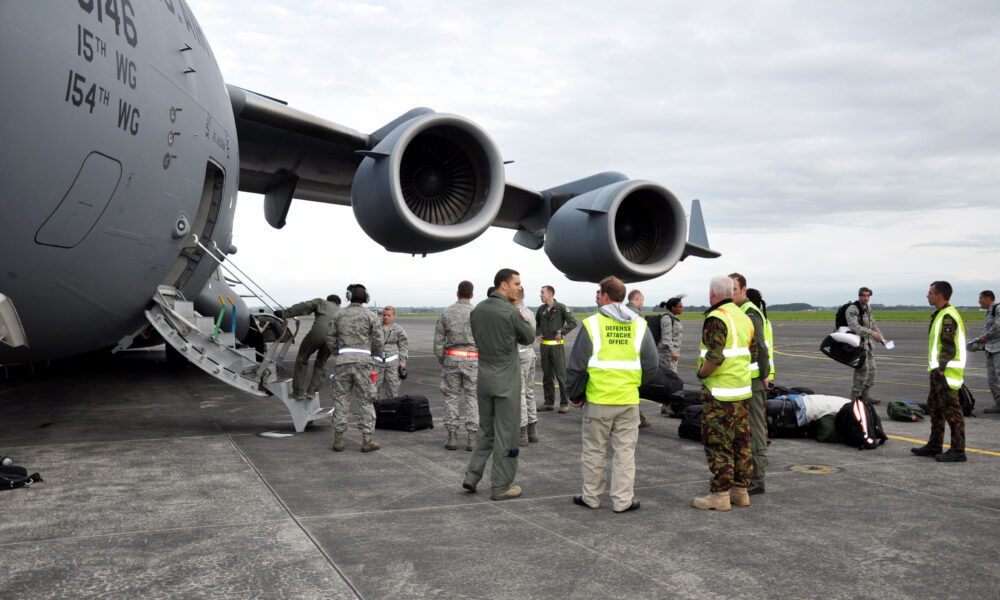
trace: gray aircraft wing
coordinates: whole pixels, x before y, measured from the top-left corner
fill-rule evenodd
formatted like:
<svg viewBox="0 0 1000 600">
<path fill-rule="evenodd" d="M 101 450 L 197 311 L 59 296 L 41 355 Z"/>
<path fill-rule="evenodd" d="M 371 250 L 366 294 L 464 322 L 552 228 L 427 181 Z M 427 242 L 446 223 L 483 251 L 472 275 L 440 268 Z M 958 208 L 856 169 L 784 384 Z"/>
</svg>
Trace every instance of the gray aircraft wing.
<svg viewBox="0 0 1000 600">
<path fill-rule="evenodd" d="M 630 180 L 622 173 L 604 172 L 538 192 L 506 181 L 500 152 L 485 130 L 463 117 L 415 107 L 369 135 L 296 109 L 279 100 L 227 84 L 236 123 L 240 156 L 240 190 L 265 195 L 265 219 L 277 229 L 284 226 L 293 198 L 351 206 L 364 232 L 390 251 L 420 254 L 447 250 L 472 240 L 492 225 L 516 230 L 514 242 L 531 249 L 544 248 L 552 263 L 572 279 L 596 281 L 611 273 L 629 282 L 661 276 L 686 256 L 718 257 L 708 246 L 699 205 L 691 210 L 697 239 L 687 240 L 687 220 L 679 201 L 665 188 L 650 181 Z"/>
</svg>

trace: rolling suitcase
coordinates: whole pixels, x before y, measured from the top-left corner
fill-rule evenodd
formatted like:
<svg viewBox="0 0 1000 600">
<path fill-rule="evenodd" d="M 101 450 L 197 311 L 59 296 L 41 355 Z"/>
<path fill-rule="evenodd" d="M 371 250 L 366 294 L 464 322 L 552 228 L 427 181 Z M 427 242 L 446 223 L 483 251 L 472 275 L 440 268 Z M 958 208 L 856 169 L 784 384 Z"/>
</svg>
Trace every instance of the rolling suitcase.
<svg viewBox="0 0 1000 600">
<path fill-rule="evenodd" d="M 433 422 L 429 407 L 429 402 L 426 397 L 417 395 L 408 395 L 389 399 L 381 399 L 373 402 L 376 415 L 376 428 L 411 432 L 422 429 L 433 428 Z"/>
</svg>

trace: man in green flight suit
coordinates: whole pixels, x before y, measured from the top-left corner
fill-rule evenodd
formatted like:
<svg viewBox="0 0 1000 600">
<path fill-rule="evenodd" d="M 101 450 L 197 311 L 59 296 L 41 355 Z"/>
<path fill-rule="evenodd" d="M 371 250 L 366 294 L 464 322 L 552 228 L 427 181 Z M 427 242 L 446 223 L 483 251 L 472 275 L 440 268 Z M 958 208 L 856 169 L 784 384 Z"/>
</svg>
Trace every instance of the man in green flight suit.
<svg viewBox="0 0 1000 600">
<path fill-rule="evenodd" d="M 555 399 L 555 386 L 557 381 L 559 386 L 560 404 L 559 413 L 568 413 L 569 403 L 565 382 L 566 358 L 564 348 L 565 336 L 578 325 L 571 309 L 554 299 L 554 287 L 547 285 L 542 287 L 540 297 L 542 304 L 536 312 L 536 337 L 540 344 L 540 354 L 543 372 L 543 383 L 544 403 L 536 410 L 540 412 L 553 410 Z"/>
<path fill-rule="evenodd" d="M 297 400 L 312 399 L 324 385 L 326 377 L 326 365 L 331 353 L 327 345 L 327 333 L 332 317 L 339 309 L 341 302 L 339 295 L 333 294 L 324 299 L 318 298 L 298 303 L 288 308 L 274 311 L 275 317 L 286 318 L 314 314 L 315 319 L 310 330 L 300 344 L 295 363 L 292 387 L 292 397 Z M 310 355 L 316 354 L 312 376 L 303 395 Z"/>
<path fill-rule="evenodd" d="M 494 279 L 495 290 L 471 312 L 470 323 L 478 352 L 477 399 L 479 414 L 478 435 L 462 486 L 469 492 L 475 492 L 484 472 L 487 459 L 492 455 L 491 484 L 491 498 L 496 501 L 520 497 L 521 487 L 512 483 L 516 475 L 520 427 L 521 377 L 518 344 L 531 344 L 534 333 L 527 316 L 518 311 L 512 304 L 516 299 L 521 286 L 519 272 L 507 268 L 499 270 Z"/>
</svg>

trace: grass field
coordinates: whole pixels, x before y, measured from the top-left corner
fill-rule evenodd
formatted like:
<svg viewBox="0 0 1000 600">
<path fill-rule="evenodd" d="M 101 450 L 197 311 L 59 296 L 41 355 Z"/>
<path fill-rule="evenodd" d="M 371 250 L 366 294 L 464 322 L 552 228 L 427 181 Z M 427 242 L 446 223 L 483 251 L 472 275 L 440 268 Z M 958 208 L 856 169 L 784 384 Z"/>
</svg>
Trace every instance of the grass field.
<svg viewBox="0 0 1000 600">
<path fill-rule="evenodd" d="M 928 322 L 933 311 L 901 310 L 897 311 L 876 311 L 872 314 L 877 322 Z M 835 319 L 835 311 L 795 312 L 769 312 L 768 318 L 773 321 L 823 321 L 828 322 L 832 325 Z M 980 322 L 983 318 L 983 311 L 961 310 L 960 314 L 966 323 Z M 700 313 L 683 313 L 680 318 L 687 320 L 701 320 L 704 316 Z"/>
</svg>

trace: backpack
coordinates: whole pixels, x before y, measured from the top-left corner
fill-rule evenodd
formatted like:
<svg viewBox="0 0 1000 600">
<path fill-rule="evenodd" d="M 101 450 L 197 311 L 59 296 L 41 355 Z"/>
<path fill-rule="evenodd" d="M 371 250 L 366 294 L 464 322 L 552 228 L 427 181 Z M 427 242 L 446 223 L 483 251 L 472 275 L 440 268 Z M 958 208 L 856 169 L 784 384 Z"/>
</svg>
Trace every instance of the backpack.
<svg viewBox="0 0 1000 600">
<path fill-rule="evenodd" d="M 22 487 L 28 487 L 33 483 L 43 481 L 41 477 L 37 472 L 29 475 L 24 467 L 9 465 L 11 466 L 0 466 L 0 490 L 9 490 Z"/>
<path fill-rule="evenodd" d="M 767 399 L 769 400 L 783 396 L 794 395 L 812 395 L 816 393 L 813 389 L 805 387 L 798 387 L 798 386 L 789 388 L 778 384 L 772 384 L 772 386 L 767 392 Z"/>
<path fill-rule="evenodd" d="M 860 301 L 856 301 L 843 304 L 845 305 L 840 306 L 835 315 L 835 331 L 842 327 L 849 327 L 846 318 L 846 311 L 849 306 L 854 305 L 858 307 L 860 313 L 861 309 L 862 311 Z"/>
<path fill-rule="evenodd" d="M 678 431 L 678 435 L 682 438 L 700 442 L 702 441 L 701 435 L 703 411 L 703 405 L 697 404 L 689 406 L 682 411 L 681 416 L 682 421 L 679 426 Z"/>
<path fill-rule="evenodd" d="M 835 423 L 837 433 L 844 443 L 862 450 L 867 449 L 874 449 L 885 443 L 888 439 L 882 428 L 881 421 L 873 406 L 867 402 L 857 398 L 852 402 L 846 403 L 837 414 Z"/>
<path fill-rule="evenodd" d="M 648 330 L 651 332 L 657 345 L 660 344 L 662 335 L 661 324 L 661 319 L 665 313 L 663 314 L 648 314 L 643 316 L 646 321 Z"/>
<path fill-rule="evenodd" d="M 890 401 L 887 407 L 887 413 L 890 418 L 894 420 L 913 422 L 918 421 L 922 421 L 926 414 L 924 410 L 916 403 L 909 401 Z"/>
<path fill-rule="evenodd" d="M 799 426 L 796 411 L 797 405 L 789 396 L 780 396 L 766 401 L 765 409 L 768 434 L 774 438 L 800 438 L 807 436 L 807 427 Z"/>
</svg>

